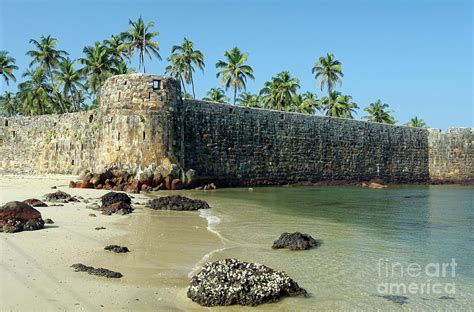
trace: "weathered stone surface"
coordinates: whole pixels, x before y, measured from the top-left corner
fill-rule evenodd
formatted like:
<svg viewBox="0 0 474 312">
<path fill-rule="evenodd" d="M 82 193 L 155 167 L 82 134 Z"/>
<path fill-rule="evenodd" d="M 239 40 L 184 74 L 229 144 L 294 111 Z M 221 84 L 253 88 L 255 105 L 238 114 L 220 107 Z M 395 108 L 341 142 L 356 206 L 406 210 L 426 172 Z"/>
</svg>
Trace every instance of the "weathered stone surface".
<svg viewBox="0 0 474 312">
<path fill-rule="evenodd" d="M 28 204 L 33 207 L 47 207 L 48 205 L 40 200 L 39 199 L 31 198 L 32 199 L 27 199 L 23 201 L 24 203 Z"/>
<path fill-rule="evenodd" d="M 474 182 L 474 128 L 457 128 L 455 129 L 449 129 L 445 132 L 435 129 L 429 129 L 429 164 L 430 180 L 435 183 L 458 182 Z"/>
<path fill-rule="evenodd" d="M 191 199 L 180 195 L 170 195 L 172 196 L 167 196 L 153 199 L 148 203 L 147 207 L 157 210 L 177 210 L 181 211 L 186 210 L 191 210 L 206 209 L 210 208 L 207 202 L 200 200 Z"/>
<path fill-rule="evenodd" d="M 474 181 L 474 129 L 453 129 L 446 132 L 349 120 L 239 107 L 230 105 L 180 99 L 179 83 L 174 79 L 155 75 L 133 74 L 112 76 L 104 84 L 101 91 L 101 104 L 99 109 L 71 114 L 0 118 L 0 171 L 30 173 L 82 173 L 79 186 L 124 190 L 129 177 L 119 183 L 105 183 L 109 173 L 116 174 L 117 167 L 141 182 L 131 189 L 138 191 L 143 183 L 153 189 L 162 184 L 165 189 L 172 189 L 173 180 L 180 179 L 185 187 L 203 186 L 214 181 L 218 186 L 311 183 L 322 181 L 368 181 L 378 178 L 386 182 L 404 182 L 451 181 L 455 182 Z"/>
<path fill-rule="evenodd" d="M 187 294 L 188 297 L 202 306 L 226 306 L 235 304 L 253 306 L 270 302 L 275 302 L 286 296 L 290 296 L 307 295 L 307 291 L 302 288 L 284 272 L 280 271 L 276 271 L 263 265 L 241 261 L 237 259 L 226 259 L 210 263 L 205 264 L 200 272 L 192 278 Z"/>
<path fill-rule="evenodd" d="M 0 232 L 4 232 L 11 233 L 29 230 L 37 230 L 43 228 L 45 222 L 42 220 L 40 212 L 29 205 L 23 202 L 15 201 L 11 201 L 0 207 Z"/>
<path fill-rule="evenodd" d="M 126 253 L 130 251 L 126 246 L 113 245 L 109 245 L 104 248 L 104 249 L 110 251 L 117 253 Z"/>
<path fill-rule="evenodd" d="M 74 197 L 69 194 L 58 190 L 57 192 L 51 193 L 46 194 L 43 196 L 45 201 L 52 202 L 64 203 L 73 202 L 78 202 L 79 200 L 75 197 Z"/>
<path fill-rule="evenodd" d="M 95 268 L 91 266 L 87 266 L 83 264 L 77 263 L 79 264 L 74 264 L 70 267 L 74 268 L 75 272 L 86 272 L 92 275 L 100 276 L 110 278 L 121 278 L 123 275 L 121 273 L 113 271 L 103 268 Z"/>
<path fill-rule="evenodd" d="M 274 249 L 287 248 L 291 250 L 305 250 L 317 246 L 318 242 L 308 234 L 304 234 L 299 232 L 290 233 L 282 233 L 278 240 L 274 241 L 272 248 Z"/>
</svg>

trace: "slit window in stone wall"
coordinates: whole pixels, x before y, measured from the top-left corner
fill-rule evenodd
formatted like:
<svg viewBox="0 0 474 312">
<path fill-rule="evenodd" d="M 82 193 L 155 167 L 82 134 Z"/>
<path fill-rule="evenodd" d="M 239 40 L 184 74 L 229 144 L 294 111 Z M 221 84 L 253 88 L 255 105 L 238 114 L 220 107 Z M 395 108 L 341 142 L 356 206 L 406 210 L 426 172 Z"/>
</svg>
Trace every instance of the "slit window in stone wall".
<svg viewBox="0 0 474 312">
<path fill-rule="evenodd" d="M 5 127 L 8 127 L 8 120 L 5 120 Z"/>
<path fill-rule="evenodd" d="M 119 131 L 117 138 L 117 140 L 120 140 L 120 133 Z"/>
<path fill-rule="evenodd" d="M 153 80 L 152 84 L 153 90 L 157 90 L 160 89 L 160 80 L 155 80 L 157 79 Z"/>
<path fill-rule="evenodd" d="M 16 137 L 16 133 L 14 130 L 12 133 L 12 137 L 15 138 Z"/>
<path fill-rule="evenodd" d="M 74 160 L 71 160 L 71 165 L 74 165 Z"/>
<path fill-rule="evenodd" d="M 90 115 L 89 118 L 89 123 L 92 123 L 93 119 L 93 115 Z"/>
<path fill-rule="evenodd" d="M 143 140 L 145 140 L 146 136 L 146 134 L 144 130 L 143 132 Z"/>
</svg>

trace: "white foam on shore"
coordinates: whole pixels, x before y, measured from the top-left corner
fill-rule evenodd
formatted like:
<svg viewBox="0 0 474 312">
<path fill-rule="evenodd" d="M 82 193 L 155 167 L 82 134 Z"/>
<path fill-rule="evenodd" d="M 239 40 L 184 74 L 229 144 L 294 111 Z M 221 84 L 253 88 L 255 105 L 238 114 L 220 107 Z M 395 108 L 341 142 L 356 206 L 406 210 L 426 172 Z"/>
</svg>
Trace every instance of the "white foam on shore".
<svg viewBox="0 0 474 312">
<path fill-rule="evenodd" d="M 207 230 L 212 233 L 218 236 L 223 244 L 225 244 L 227 240 L 217 231 L 215 227 L 222 222 L 221 218 L 212 214 L 212 212 L 208 209 L 199 209 L 199 216 L 206 219 L 208 224 L 207 226 Z M 230 247 L 224 247 L 222 248 L 218 248 L 211 251 L 203 256 L 200 261 L 197 262 L 193 268 L 188 274 L 189 279 L 196 274 L 201 268 L 204 263 L 208 262 L 209 259 L 213 254 L 221 252 L 229 248 Z"/>
</svg>

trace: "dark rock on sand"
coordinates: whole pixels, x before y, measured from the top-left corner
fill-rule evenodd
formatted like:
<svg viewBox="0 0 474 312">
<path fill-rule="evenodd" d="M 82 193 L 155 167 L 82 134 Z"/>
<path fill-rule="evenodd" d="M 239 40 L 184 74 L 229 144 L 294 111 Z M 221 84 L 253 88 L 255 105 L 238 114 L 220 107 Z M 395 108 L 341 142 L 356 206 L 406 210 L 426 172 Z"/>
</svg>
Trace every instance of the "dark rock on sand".
<svg viewBox="0 0 474 312">
<path fill-rule="evenodd" d="M 107 228 L 103 227 L 96 227 L 95 230 L 104 230 Z"/>
<path fill-rule="evenodd" d="M 96 217 L 96 215 L 92 213 L 91 213 L 87 216 L 92 217 Z"/>
<path fill-rule="evenodd" d="M 79 200 L 69 194 L 58 190 L 58 191 L 44 195 L 44 200 L 50 202 L 56 202 L 63 203 L 74 202 L 78 202 Z"/>
<path fill-rule="evenodd" d="M 54 221 L 52 219 L 46 218 L 48 219 L 44 219 L 44 223 L 47 224 L 54 224 Z"/>
<path fill-rule="evenodd" d="M 127 247 L 123 246 L 113 245 L 109 245 L 104 248 L 104 249 L 110 251 L 112 251 L 116 253 L 125 253 L 130 251 Z"/>
<path fill-rule="evenodd" d="M 42 201 L 38 199 L 30 198 L 32 199 L 27 199 L 23 201 L 24 203 L 28 204 L 33 207 L 47 207 L 48 205 Z"/>
<path fill-rule="evenodd" d="M 102 207 L 102 214 L 107 215 L 115 214 L 119 214 L 123 215 L 131 213 L 133 209 L 130 205 L 124 202 L 117 202 L 104 207 Z"/>
<path fill-rule="evenodd" d="M 196 200 L 188 198 L 183 196 L 177 195 L 173 195 L 171 196 L 167 196 L 153 199 L 148 203 L 147 207 L 157 210 L 177 210 L 181 211 L 186 210 L 191 210 L 206 209 L 210 208 L 207 202 L 200 200 Z"/>
<path fill-rule="evenodd" d="M 124 193 L 114 192 L 109 192 L 102 196 L 101 199 L 102 203 L 102 207 L 108 206 L 115 203 L 119 202 L 123 202 L 129 205 L 131 204 L 131 199 L 128 195 Z"/>
<path fill-rule="evenodd" d="M 281 234 L 280 238 L 274 242 L 272 248 L 275 249 L 284 248 L 288 248 L 291 250 L 305 250 L 313 247 L 318 246 L 318 242 L 313 238 L 310 235 L 301 233 L 300 232 L 288 233 L 285 232 Z"/>
<path fill-rule="evenodd" d="M 27 230 L 37 230 L 43 228 L 45 222 L 42 220 L 40 212 L 26 203 L 17 201 L 12 201 L 14 202 L 9 202 L 4 205 L 0 207 L 0 232 L 12 233 Z"/>
<path fill-rule="evenodd" d="M 123 275 L 121 273 L 112 271 L 104 268 L 96 268 L 82 264 L 78 263 L 79 264 L 73 264 L 71 267 L 75 269 L 75 272 L 86 272 L 92 275 L 103 276 L 103 277 L 112 278 L 121 278 Z"/>
<path fill-rule="evenodd" d="M 286 296 L 308 295 L 309 294 L 285 273 L 281 271 L 276 271 L 263 265 L 241 261 L 237 259 L 226 259 L 210 263 L 206 263 L 200 272 L 192 278 L 187 294 L 190 299 L 203 306 L 226 306 L 235 304 L 253 306 L 270 302 L 275 302 Z"/>
<path fill-rule="evenodd" d="M 405 296 L 393 295 L 382 295 L 384 296 L 379 296 L 387 300 L 400 305 L 403 305 L 407 303 L 409 298 Z"/>
</svg>

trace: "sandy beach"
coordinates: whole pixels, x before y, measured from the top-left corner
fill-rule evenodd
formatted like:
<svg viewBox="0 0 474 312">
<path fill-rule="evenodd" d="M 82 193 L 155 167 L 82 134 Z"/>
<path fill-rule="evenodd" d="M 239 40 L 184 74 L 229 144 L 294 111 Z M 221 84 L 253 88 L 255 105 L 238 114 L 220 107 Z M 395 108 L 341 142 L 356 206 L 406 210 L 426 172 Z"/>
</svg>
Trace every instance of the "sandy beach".
<svg viewBox="0 0 474 312">
<path fill-rule="evenodd" d="M 136 209 L 133 213 L 125 216 L 117 215 L 107 216 L 87 208 L 84 202 L 37 208 L 44 218 L 51 218 L 56 223 L 45 225 L 45 229 L 11 234 L 1 233 L 0 240 L 0 293 L 1 311 L 126 311 L 135 310 L 148 311 L 165 310 L 172 311 L 202 309 L 185 297 L 189 280 L 188 275 L 205 254 L 219 247 L 221 243 L 218 237 L 207 230 L 207 221 L 194 212 L 155 211 L 143 207 L 148 198 L 142 194 L 133 194 L 132 205 Z M 62 175 L 32 176 L 2 175 L 0 179 L 0 204 L 15 200 L 34 198 L 41 199 L 44 194 L 54 192 L 53 186 L 72 195 L 80 196 L 92 203 L 108 191 L 85 189 L 71 189 L 66 185 L 75 177 Z M 82 263 L 89 266 L 102 267 L 121 272 L 124 276 L 119 279 L 109 279 L 76 272 L 69 266 L 75 263 Z M 104 250 L 105 246 L 111 244 L 126 246 L 132 251 L 126 254 L 116 254 Z M 102 226 L 106 230 L 94 230 Z M 92 212 L 98 217 L 90 217 Z"/>
</svg>

